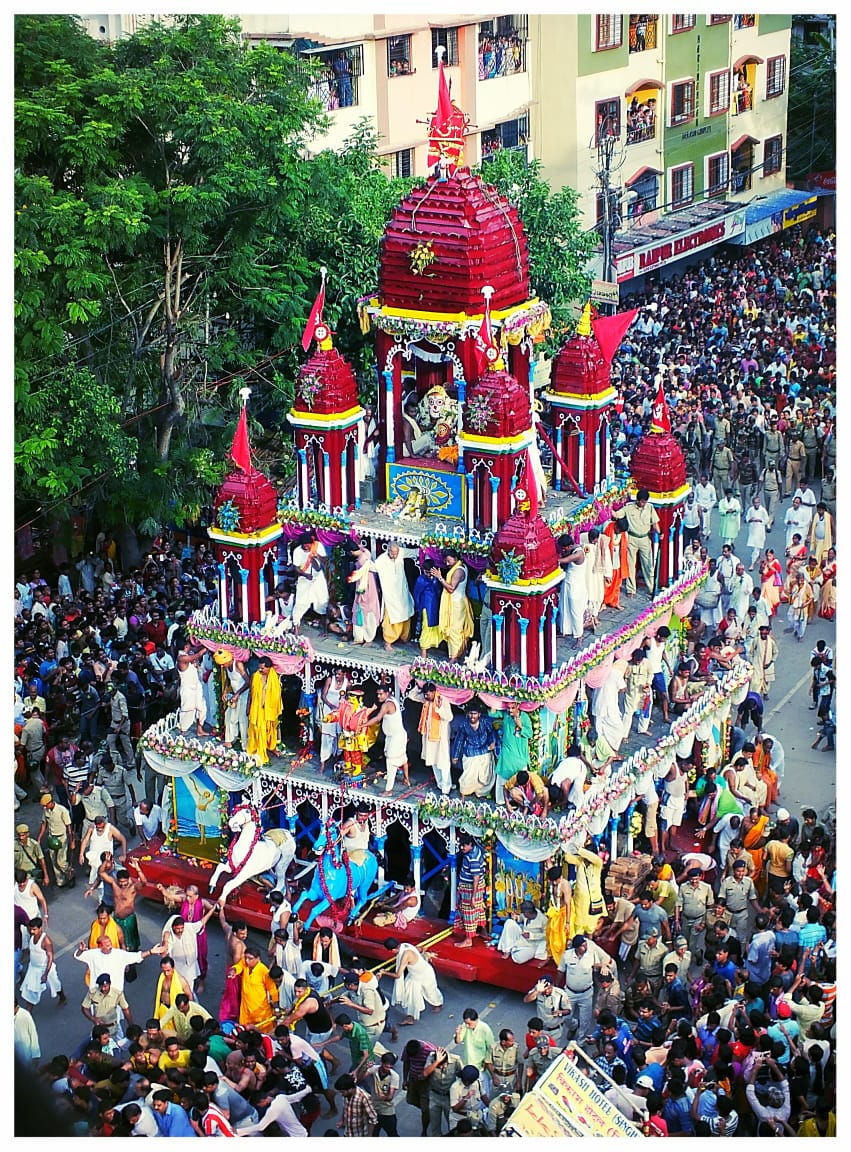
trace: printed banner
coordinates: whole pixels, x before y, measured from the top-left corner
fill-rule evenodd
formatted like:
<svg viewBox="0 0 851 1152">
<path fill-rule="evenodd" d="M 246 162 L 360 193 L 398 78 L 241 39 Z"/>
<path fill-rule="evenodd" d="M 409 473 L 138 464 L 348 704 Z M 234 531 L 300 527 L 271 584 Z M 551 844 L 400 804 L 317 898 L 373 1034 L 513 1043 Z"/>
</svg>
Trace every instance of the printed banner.
<svg viewBox="0 0 851 1152">
<path fill-rule="evenodd" d="M 579 1070 L 577 1065 L 564 1053 L 551 1066 L 534 1086 L 533 1094 L 541 1098 L 566 1121 L 572 1135 L 584 1137 L 643 1137 L 643 1133 L 612 1104 L 608 1101 L 601 1090 Z"/>
</svg>

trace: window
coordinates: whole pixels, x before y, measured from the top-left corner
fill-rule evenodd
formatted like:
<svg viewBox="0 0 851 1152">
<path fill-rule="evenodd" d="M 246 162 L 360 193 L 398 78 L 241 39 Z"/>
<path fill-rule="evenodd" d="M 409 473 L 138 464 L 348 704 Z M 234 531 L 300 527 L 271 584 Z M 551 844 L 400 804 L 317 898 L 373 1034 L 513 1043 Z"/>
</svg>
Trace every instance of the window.
<svg viewBox="0 0 851 1152">
<path fill-rule="evenodd" d="M 717 72 L 709 75 L 709 116 L 727 111 L 730 104 L 730 71 Z"/>
<path fill-rule="evenodd" d="M 409 74 L 413 71 L 411 60 L 411 35 L 406 35 L 395 37 L 390 37 L 387 42 L 388 64 L 388 76 L 393 76 Z"/>
<path fill-rule="evenodd" d="M 734 15 L 734 29 L 739 30 L 747 28 L 752 28 L 756 26 L 757 20 L 756 15 Z"/>
<path fill-rule="evenodd" d="M 602 51 L 621 47 L 623 38 L 623 15 L 604 15 L 595 17 L 595 51 Z"/>
<path fill-rule="evenodd" d="M 781 95 L 785 89 L 786 67 L 786 59 L 784 55 L 767 59 L 766 66 L 766 99 L 774 98 Z"/>
<path fill-rule="evenodd" d="M 752 185 L 752 170 L 754 161 L 753 144 L 750 140 L 745 140 L 742 144 L 731 156 L 731 171 L 730 180 L 731 188 L 734 193 L 739 193 L 750 190 Z"/>
<path fill-rule="evenodd" d="M 633 94 L 627 110 L 626 141 L 628 145 L 647 141 L 655 138 L 656 130 L 656 97 L 647 95 L 647 90 Z"/>
<path fill-rule="evenodd" d="M 437 69 L 438 61 L 436 53 L 437 46 L 441 46 L 446 50 L 443 56 L 445 66 L 457 66 L 460 62 L 458 46 L 458 27 L 450 28 L 433 28 L 431 32 L 432 46 L 432 67 Z"/>
<path fill-rule="evenodd" d="M 671 94 L 671 115 L 670 122 L 672 126 L 682 124 L 691 120 L 694 115 L 694 80 L 687 80 L 672 85 Z"/>
<path fill-rule="evenodd" d="M 731 15 L 714 15 L 710 14 L 709 21 L 710 26 L 722 24 L 729 22 L 731 18 Z"/>
<path fill-rule="evenodd" d="M 688 14 L 686 15 L 671 15 L 671 34 L 677 34 L 695 28 L 696 18 L 695 14 Z"/>
<path fill-rule="evenodd" d="M 519 151 L 526 155 L 529 130 L 528 125 L 528 114 L 516 119 L 498 124 L 493 129 L 481 132 L 481 153 L 483 163 L 490 159 L 498 152 L 504 150 L 512 150 Z"/>
<path fill-rule="evenodd" d="M 672 211 L 689 205 L 693 200 L 693 164 L 689 163 L 671 170 L 671 190 L 670 199 Z"/>
<path fill-rule="evenodd" d="M 478 56 L 478 80 L 487 80 L 526 71 L 526 42 L 528 38 L 528 17 L 524 15 L 500 17 L 479 23 Z"/>
<path fill-rule="evenodd" d="M 608 137 L 619 137 L 621 132 L 620 117 L 620 100 L 616 99 L 595 102 L 595 143 L 600 144 Z"/>
<path fill-rule="evenodd" d="M 643 51 L 657 48 L 658 38 L 658 15 L 629 15 L 629 53 L 643 52 Z"/>
<path fill-rule="evenodd" d="M 643 214 L 655 210 L 657 206 L 659 176 L 657 172 L 648 170 L 634 180 L 628 183 L 626 197 L 628 219 L 638 224 Z"/>
<path fill-rule="evenodd" d="M 358 82 L 363 73 L 363 49 L 362 44 L 342 49 L 331 49 L 309 50 L 301 54 L 303 58 L 311 61 L 315 69 L 311 74 L 308 93 L 319 101 L 325 110 L 330 111 L 345 107 L 357 106 L 359 102 Z"/>
<path fill-rule="evenodd" d="M 392 173 L 394 177 L 409 178 L 413 176 L 413 149 L 404 149 L 394 153 L 392 159 Z"/>
<path fill-rule="evenodd" d="M 707 158 L 707 168 L 706 193 L 708 197 L 722 196 L 726 193 L 729 176 L 729 155 L 725 152 Z"/>
<path fill-rule="evenodd" d="M 768 176 L 780 172 L 782 165 L 782 136 L 779 135 L 765 139 L 764 144 L 763 171 L 763 176 Z"/>
</svg>

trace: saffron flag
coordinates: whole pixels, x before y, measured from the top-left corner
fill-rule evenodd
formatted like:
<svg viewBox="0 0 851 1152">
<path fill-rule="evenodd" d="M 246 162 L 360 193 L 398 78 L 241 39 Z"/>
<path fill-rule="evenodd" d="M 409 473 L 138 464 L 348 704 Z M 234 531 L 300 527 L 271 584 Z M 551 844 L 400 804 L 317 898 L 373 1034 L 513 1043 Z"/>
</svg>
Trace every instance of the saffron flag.
<svg viewBox="0 0 851 1152">
<path fill-rule="evenodd" d="M 321 284 L 306 324 L 302 338 L 302 346 L 305 353 L 309 351 L 310 346 L 314 336 L 315 327 L 322 319 L 325 296 L 325 278 L 323 275 Z"/>
<path fill-rule="evenodd" d="M 441 56 L 438 69 L 438 101 L 436 114 L 435 127 L 442 132 L 446 132 L 453 110 L 448 84 L 445 74 L 443 60 Z"/>
<path fill-rule="evenodd" d="M 607 366 L 611 364 L 615 354 L 626 332 L 635 319 L 638 313 L 638 308 L 610 316 L 594 318 L 591 323 L 594 334 Z"/>
<path fill-rule="evenodd" d="M 670 418 L 664 391 L 661 383 L 652 408 L 652 418 L 650 431 L 654 433 L 666 433 L 670 434 L 671 430 Z"/>
<path fill-rule="evenodd" d="M 230 454 L 235 464 L 245 472 L 250 472 L 251 468 L 250 448 L 248 436 L 246 407 L 242 407 Z"/>
</svg>

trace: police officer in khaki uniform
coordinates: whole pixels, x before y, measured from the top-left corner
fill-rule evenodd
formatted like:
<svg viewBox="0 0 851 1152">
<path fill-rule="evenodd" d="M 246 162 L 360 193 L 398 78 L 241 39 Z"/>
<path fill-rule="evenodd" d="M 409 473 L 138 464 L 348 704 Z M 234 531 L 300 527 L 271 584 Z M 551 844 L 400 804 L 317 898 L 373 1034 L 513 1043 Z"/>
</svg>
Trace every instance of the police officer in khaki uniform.
<svg viewBox="0 0 851 1152">
<path fill-rule="evenodd" d="M 756 913 L 762 910 L 753 880 L 747 875 L 747 862 L 740 858 L 733 861 L 732 868 L 732 875 L 727 877 L 722 883 L 718 895 L 726 901 L 726 908 L 731 916 L 731 926 L 740 940 L 748 940 L 750 933 L 751 907 Z"/>
<path fill-rule="evenodd" d="M 655 585 L 651 541 L 654 532 L 658 532 L 660 523 L 658 515 L 649 501 L 649 490 L 639 489 L 635 502 L 628 503 L 619 511 L 618 518 L 625 521 L 628 538 L 628 562 L 629 570 L 626 582 L 626 593 L 633 596 L 636 591 L 636 562 L 640 561 L 642 575 L 648 591 L 652 594 Z"/>
<path fill-rule="evenodd" d="M 679 888 L 674 917 L 674 926 L 677 933 L 685 936 L 696 963 L 702 963 L 705 942 L 706 914 L 714 903 L 714 895 L 711 886 L 701 879 L 702 873 L 701 868 L 692 868 L 688 870 L 686 882 Z"/>
<path fill-rule="evenodd" d="M 787 456 L 786 471 L 786 496 L 791 495 L 801 482 L 806 462 L 806 453 L 801 437 L 796 434 L 790 438 Z"/>
</svg>

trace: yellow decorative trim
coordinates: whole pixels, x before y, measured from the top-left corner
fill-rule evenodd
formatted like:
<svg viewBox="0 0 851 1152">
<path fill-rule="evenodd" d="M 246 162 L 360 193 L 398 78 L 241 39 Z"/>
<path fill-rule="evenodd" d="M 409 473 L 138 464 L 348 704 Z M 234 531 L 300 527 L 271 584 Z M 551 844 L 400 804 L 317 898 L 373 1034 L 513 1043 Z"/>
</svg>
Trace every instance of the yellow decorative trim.
<svg viewBox="0 0 851 1152">
<path fill-rule="evenodd" d="M 443 313 L 411 310 L 379 305 L 378 298 L 373 298 L 366 307 L 375 314 L 404 319 L 418 320 L 433 323 L 453 323 L 461 325 L 473 322 L 481 322 L 485 314 L 468 314 L 464 311 L 456 313 Z M 491 321 L 503 320 L 540 303 L 540 298 L 534 297 L 518 305 L 505 309 L 491 311 Z"/>
<path fill-rule="evenodd" d="M 287 418 L 290 422 L 315 426 L 325 426 L 336 425 L 347 426 L 356 422 L 362 417 L 364 409 L 358 405 L 341 413 L 313 413 L 303 410 L 292 408 L 287 414 Z"/>
<path fill-rule="evenodd" d="M 280 537 L 283 531 L 282 525 L 278 523 L 257 532 L 246 533 L 234 532 L 226 532 L 211 525 L 207 529 L 210 539 L 216 542 L 243 545 L 263 544 Z"/>
<path fill-rule="evenodd" d="M 687 483 L 671 493 L 659 493 L 648 490 L 650 502 L 655 505 L 660 504 L 664 506 L 673 505 L 678 503 L 685 499 L 685 498 L 691 490 L 691 485 Z"/>
</svg>

